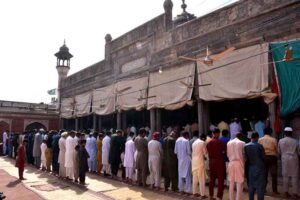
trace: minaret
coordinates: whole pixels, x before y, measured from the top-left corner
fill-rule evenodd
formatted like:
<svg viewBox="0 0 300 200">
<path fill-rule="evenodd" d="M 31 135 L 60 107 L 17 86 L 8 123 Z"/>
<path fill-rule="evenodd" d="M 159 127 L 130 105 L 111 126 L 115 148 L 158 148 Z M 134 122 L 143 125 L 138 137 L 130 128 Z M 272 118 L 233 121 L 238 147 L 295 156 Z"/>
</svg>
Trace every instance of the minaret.
<svg viewBox="0 0 300 200">
<path fill-rule="evenodd" d="M 60 111 L 60 102 L 61 104 L 60 94 L 61 90 L 62 82 L 67 76 L 70 69 L 70 60 L 73 56 L 73 55 L 69 53 L 69 48 L 66 46 L 65 41 L 64 42 L 63 46 L 60 47 L 59 52 L 58 51 L 55 55 L 57 58 L 57 64 L 56 68 L 58 73 L 58 81 L 57 96 L 59 105 L 58 107 Z"/>
<path fill-rule="evenodd" d="M 172 14 L 173 4 L 172 0 L 165 0 L 163 5 L 165 12 L 165 25 L 166 31 L 167 31 L 173 28 L 173 23 Z"/>
</svg>

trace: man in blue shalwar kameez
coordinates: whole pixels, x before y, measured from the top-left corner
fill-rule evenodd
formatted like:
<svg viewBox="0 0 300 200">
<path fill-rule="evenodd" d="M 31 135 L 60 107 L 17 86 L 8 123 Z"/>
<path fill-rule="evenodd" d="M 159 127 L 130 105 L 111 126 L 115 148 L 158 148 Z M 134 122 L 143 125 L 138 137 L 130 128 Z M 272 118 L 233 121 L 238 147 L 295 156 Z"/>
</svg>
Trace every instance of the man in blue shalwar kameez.
<svg viewBox="0 0 300 200">
<path fill-rule="evenodd" d="M 263 200 L 264 198 L 265 186 L 265 175 L 266 171 L 265 166 L 265 158 L 264 149 L 262 145 L 258 143 L 259 135 L 257 132 L 254 132 L 251 137 L 251 142 L 247 144 L 246 143 L 245 150 L 246 162 L 247 176 L 248 188 L 249 196 L 249 200 L 254 200 L 254 196 L 256 190 L 257 196 L 258 200 Z"/>
</svg>

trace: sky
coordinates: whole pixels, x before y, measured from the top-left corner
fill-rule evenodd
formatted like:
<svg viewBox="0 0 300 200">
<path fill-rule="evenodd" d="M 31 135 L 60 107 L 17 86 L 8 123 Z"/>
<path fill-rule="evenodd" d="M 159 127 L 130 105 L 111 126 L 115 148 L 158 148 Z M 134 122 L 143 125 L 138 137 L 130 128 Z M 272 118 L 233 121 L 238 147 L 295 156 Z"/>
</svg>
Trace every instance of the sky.
<svg viewBox="0 0 300 200">
<path fill-rule="evenodd" d="M 56 68 L 56 59 L 54 55 L 63 44 L 65 38 L 66 44 L 74 56 L 71 60 L 71 68 L 68 75 L 70 75 L 99 61 L 104 59 L 104 48 L 105 42 L 104 38 L 107 33 L 111 34 L 113 39 L 127 32 L 164 12 L 163 5 L 164 0 L 92 0 L 1 0 L 0 5 L 0 67 L 1 71 L 0 76 L 0 100 L 40 103 L 40 102 L 49 103 L 51 98 L 46 91 L 57 87 L 58 78 Z M 204 15 L 238 0 L 186 0 L 187 7 L 187 11 L 194 14 L 198 17 Z M 181 13 L 181 0 L 172 0 L 174 5 L 173 8 L 173 17 Z"/>
</svg>

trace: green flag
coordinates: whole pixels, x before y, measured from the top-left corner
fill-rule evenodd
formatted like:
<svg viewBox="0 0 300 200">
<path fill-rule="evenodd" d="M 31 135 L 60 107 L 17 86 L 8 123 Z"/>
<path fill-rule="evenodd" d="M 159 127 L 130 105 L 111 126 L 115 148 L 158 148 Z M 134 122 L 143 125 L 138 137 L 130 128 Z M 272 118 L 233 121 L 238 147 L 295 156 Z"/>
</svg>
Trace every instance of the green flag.
<svg viewBox="0 0 300 200">
<path fill-rule="evenodd" d="M 50 90 L 49 90 L 46 92 L 50 95 L 56 95 L 56 88 Z"/>
</svg>

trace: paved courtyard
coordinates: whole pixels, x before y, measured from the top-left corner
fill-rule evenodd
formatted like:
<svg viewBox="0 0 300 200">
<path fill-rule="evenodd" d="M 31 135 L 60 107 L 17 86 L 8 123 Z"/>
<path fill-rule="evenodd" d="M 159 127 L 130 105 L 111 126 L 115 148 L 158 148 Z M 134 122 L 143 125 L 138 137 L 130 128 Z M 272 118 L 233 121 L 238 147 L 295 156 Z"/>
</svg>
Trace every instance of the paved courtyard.
<svg viewBox="0 0 300 200">
<path fill-rule="evenodd" d="M 115 180 L 92 174 L 88 174 L 86 182 L 89 184 L 85 187 L 81 186 L 71 182 L 62 180 L 48 173 L 37 170 L 33 167 L 27 166 L 25 170 L 24 176 L 26 180 L 21 182 L 17 180 L 18 172 L 16 167 L 14 167 L 14 160 L 0 156 L 0 191 L 4 192 L 7 197 L 6 200 L 13 200 L 17 199 L 28 200 L 42 199 L 53 200 L 97 200 L 95 199 L 111 200 L 115 199 L 120 200 L 141 200 L 145 199 L 158 200 L 162 199 L 166 200 L 173 199 L 197 199 L 189 196 L 184 196 L 177 193 L 158 191 L 153 191 L 149 189 L 145 189 L 138 187 L 129 185 Z M 285 199 L 277 196 L 277 198 L 266 195 L 265 200 Z M 228 190 L 225 190 L 225 195 L 223 199 L 228 199 Z M 245 191 L 243 199 L 248 199 L 247 193 Z M 208 194 L 208 186 L 206 192 Z"/>
</svg>

